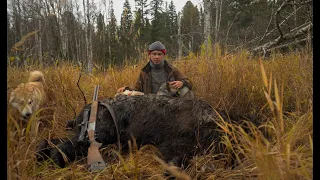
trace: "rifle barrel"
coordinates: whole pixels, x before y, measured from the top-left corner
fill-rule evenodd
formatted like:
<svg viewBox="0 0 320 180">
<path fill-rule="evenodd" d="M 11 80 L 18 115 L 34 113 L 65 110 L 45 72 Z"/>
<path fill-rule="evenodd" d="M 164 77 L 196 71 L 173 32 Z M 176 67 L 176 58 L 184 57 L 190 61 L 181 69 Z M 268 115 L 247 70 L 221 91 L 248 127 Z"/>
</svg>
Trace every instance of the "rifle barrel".
<svg viewBox="0 0 320 180">
<path fill-rule="evenodd" d="M 99 85 L 96 85 L 95 88 L 94 92 L 93 101 L 96 101 L 98 99 Z"/>
</svg>

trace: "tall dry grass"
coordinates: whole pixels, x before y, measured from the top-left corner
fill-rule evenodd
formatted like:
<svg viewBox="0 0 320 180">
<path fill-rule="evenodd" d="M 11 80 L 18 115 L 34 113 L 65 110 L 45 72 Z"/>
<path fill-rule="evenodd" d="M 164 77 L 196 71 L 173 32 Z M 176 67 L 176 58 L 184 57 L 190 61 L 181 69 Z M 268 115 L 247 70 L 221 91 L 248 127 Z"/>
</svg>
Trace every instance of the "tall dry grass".
<svg viewBox="0 0 320 180">
<path fill-rule="evenodd" d="M 225 152 L 235 153 L 235 160 L 239 164 L 235 169 L 225 165 L 231 160 L 227 154 L 218 155 L 209 153 L 205 155 L 194 157 L 189 166 L 182 170 L 178 169 L 173 169 L 159 159 L 155 158 L 157 151 L 153 146 L 136 147 L 134 143 L 130 144 L 130 154 L 120 154 L 116 151 L 116 147 L 110 145 L 101 151 L 107 158 L 108 167 L 104 171 L 97 173 L 86 172 L 85 159 L 77 161 L 62 169 L 55 166 L 50 160 L 37 164 L 34 154 L 37 143 L 44 138 L 67 138 L 71 136 L 64 128 L 67 120 L 73 119 L 86 103 L 91 103 L 94 86 L 100 83 L 99 100 L 108 97 L 113 97 L 117 88 L 124 86 L 133 86 L 140 70 L 148 60 L 140 60 L 134 65 L 127 62 L 124 67 L 108 67 L 106 73 L 95 70 L 93 74 L 80 73 L 82 68 L 65 62 L 55 67 L 49 67 L 31 66 L 23 68 L 8 67 L 8 93 L 20 83 L 26 81 L 31 70 L 37 69 L 43 71 L 49 91 L 50 101 L 45 108 L 40 110 L 32 119 L 26 128 L 21 128 L 14 109 L 8 104 L 7 129 L 8 179 L 168 179 L 162 174 L 166 170 L 180 179 L 312 179 L 313 165 L 313 117 L 312 113 L 313 97 L 313 66 L 312 53 L 304 52 L 293 52 L 285 55 L 273 53 L 268 60 L 263 60 L 259 57 L 250 57 L 246 51 L 230 55 L 224 55 L 219 46 L 215 46 L 216 53 L 211 53 L 209 58 L 204 55 L 197 56 L 190 54 L 186 59 L 177 61 L 170 61 L 175 65 L 192 81 L 196 95 L 206 100 L 216 109 L 247 117 L 258 117 L 259 126 L 255 126 L 250 120 L 240 126 L 233 124 L 221 118 L 217 122 L 223 135 L 222 143 L 226 146 Z M 50 128 L 43 130 L 39 128 L 44 120 L 50 124 Z M 270 136 L 264 135 L 266 130 Z"/>
</svg>

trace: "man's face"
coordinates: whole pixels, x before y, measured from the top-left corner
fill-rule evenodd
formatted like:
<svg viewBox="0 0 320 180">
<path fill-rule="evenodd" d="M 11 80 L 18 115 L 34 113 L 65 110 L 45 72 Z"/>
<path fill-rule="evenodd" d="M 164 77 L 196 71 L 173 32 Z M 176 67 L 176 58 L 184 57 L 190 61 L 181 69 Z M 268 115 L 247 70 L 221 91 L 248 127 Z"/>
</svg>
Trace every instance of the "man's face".
<svg viewBox="0 0 320 180">
<path fill-rule="evenodd" d="M 153 64 L 160 64 L 162 60 L 163 60 L 165 55 L 164 54 L 163 52 L 158 50 L 155 50 L 150 53 L 149 57 Z"/>
</svg>

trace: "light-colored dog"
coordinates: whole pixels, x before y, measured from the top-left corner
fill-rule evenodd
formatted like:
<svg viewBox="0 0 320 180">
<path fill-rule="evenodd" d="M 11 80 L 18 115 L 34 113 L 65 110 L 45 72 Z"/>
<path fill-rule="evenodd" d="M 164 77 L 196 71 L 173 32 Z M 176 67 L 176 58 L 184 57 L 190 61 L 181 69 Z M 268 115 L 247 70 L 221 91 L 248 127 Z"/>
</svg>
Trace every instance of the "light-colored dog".
<svg viewBox="0 0 320 180">
<path fill-rule="evenodd" d="M 19 111 L 24 118 L 26 118 L 31 115 L 39 109 L 46 101 L 47 100 L 45 88 L 45 81 L 43 73 L 40 71 L 32 71 L 29 78 L 28 82 L 19 84 L 17 88 L 11 92 L 9 102 L 12 106 L 19 110 Z"/>
</svg>

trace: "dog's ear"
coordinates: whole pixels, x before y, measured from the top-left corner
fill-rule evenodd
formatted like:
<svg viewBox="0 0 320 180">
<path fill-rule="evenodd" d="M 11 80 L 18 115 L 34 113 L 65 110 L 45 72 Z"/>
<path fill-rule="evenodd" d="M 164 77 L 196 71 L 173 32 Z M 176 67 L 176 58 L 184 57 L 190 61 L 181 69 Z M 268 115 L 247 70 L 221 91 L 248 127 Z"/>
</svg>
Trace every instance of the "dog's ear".
<svg viewBox="0 0 320 180">
<path fill-rule="evenodd" d="M 18 88 L 21 88 L 25 86 L 25 85 L 26 84 L 22 83 L 18 85 Z"/>
<path fill-rule="evenodd" d="M 11 94 L 14 90 L 13 88 L 9 87 L 7 89 L 7 94 Z"/>
<path fill-rule="evenodd" d="M 10 94 L 9 103 L 11 103 L 13 101 L 14 97 L 14 92 L 13 90 Z"/>
</svg>

